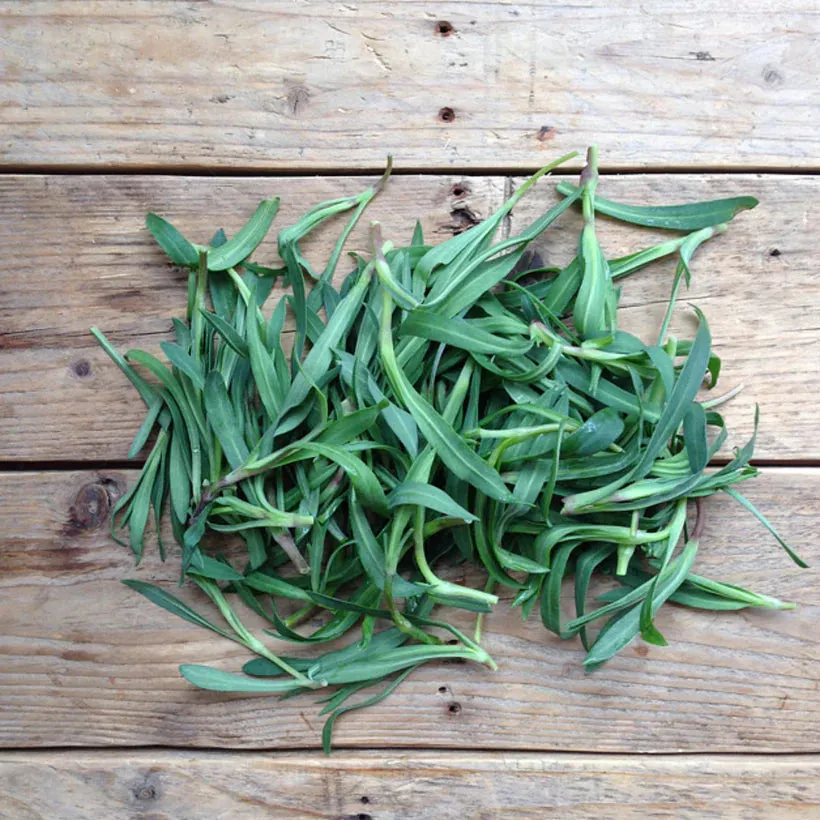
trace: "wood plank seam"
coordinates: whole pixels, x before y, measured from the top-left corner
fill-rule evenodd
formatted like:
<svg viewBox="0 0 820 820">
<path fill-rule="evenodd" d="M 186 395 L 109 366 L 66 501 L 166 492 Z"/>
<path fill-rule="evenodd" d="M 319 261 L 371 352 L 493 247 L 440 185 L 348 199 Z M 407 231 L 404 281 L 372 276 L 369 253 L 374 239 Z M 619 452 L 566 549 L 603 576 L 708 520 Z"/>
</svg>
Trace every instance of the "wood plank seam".
<svg viewBox="0 0 820 820">
<path fill-rule="evenodd" d="M 319 167 L 259 168 L 253 166 L 228 168 L 207 165 L 157 168 L 149 166 L 143 168 L 116 164 L 82 166 L 41 164 L 32 166 L 7 164 L 0 161 L 0 176 L 107 176 L 212 177 L 216 179 L 293 178 L 309 176 L 362 178 L 382 175 L 385 166 L 376 165 L 358 168 Z M 698 174 L 731 177 L 755 174 L 789 177 L 820 176 L 820 166 L 794 167 L 770 167 L 745 165 L 702 167 L 695 165 L 627 166 L 603 165 L 599 167 L 599 176 L 639 176 L 649 174 L 662 174 L 672 176 Z M 458 175 L 466 177 L 501 176 L 515 177 L 534 175 L 543 165 L 533 165 L 514 167 L 492 166 L 468 166 L 460 167 L 423 165 L 417 166 L 394 167 L 391 176 L 448 176 Z M 578 174 L 582 169 L 582 164 L 572 161 L 561 167 L 564 174 Z"/>
<path fill-rule="evenodd" d="M 464 754 L 466 747 L 475 755 L 509 754 L 535 757 L 545 755 L 561 758 L 579 755 L 603 761 L 621 759 L 672 761 L 720 758 L 744 760 L 765 760 L 770 758 L 782 761 L 798 758 L 820 761 L 820 747 L 789 750 L 775 750 L 764 753 L 747 750 L 725 750 L 713 752 L 707 750 L 679 751 L 575 751 L 559 746 L 524 750 L 515 746 L 501 746 L 483 747 L 460 744 L 431 746 L 427 744 L 397 746 L 390 743 L 370 743 L 366 746 L 334 742 L 329 760 L 349 754 L 360 754 L 367 752 L 386 754 Z M 273 756 L 290 754 L 304 756 L 324 753 L 317 745 L 313 747 L 280 745 L 248 748 L 226 747 L 215 744 L 191 747 L 172 743 L 158 743 L 141 745 L 83 745 L 57 744 L 40 747 L 0 745 L 0 764 L 9 756 L 38 756 L 52 753 L 70 755 L 84 754 L 135 755 L 163 752 L 196 755 L 219 754 L 239 758 L 266 755 Z"/>
</svg>

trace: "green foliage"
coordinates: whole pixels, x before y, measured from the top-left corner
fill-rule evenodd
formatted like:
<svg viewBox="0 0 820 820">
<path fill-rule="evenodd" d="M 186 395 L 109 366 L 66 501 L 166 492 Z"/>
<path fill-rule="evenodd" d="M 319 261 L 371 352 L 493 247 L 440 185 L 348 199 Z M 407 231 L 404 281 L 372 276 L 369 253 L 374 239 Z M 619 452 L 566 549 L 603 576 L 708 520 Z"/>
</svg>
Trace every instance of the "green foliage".
<svg viewBox="0 0 820 820">
<path fill-rule="evenodd" d="M 226 625 L 217 626 L 164 589 L 132 580 L 129 586 L 176 615 L 237 642 L 255 654 L 241 675 L 186 663 L 180 673 L 195 686 L 219 691 L 293 694 L 326 686 L 340 687 L 328 698 L 324 748 L 339 715 L 379 701 L 421 663 L 456 657 L 496 667 L 479 642 L 480 624 L 473 639 L 430 615 L 434 606 L 484 613 L 499 601 L 493 587 L 507 585 L 525 616 L 538 604 L 544 626 L 562 638 L 581 637 L 590 671 L 636 638 L 666 644 L 652 619 L 666 601 L 715 611 L 754 607 L 785 609 L 789 604 L 693 573 L 708 496 L 725 491 L 760 519 L 797 563 L 802 563 L 763 516 L 733 485 L 751 478 L 754 438 L 717 472 L 707 466 L 727 435 L 715 401 L 698 399 L 707 371 L 714 386 L 719 370 L 706 320 L 695 307 L 699 330 L 691 343 L 668 337 L 669 322 L 682 281 L 688 284 L 694 251 L 755 200 L 749 197 L 671 207 L 623 206 L 598 197 L 597 153 L 591 148 L 579 186 L 559 185 L 565 198 L 514 237 L 493 242 L 504 218 L 542 175 L 568 157 L 537 173 L 485 222 L 435 247 L 426 246 L 419 226 L 406 247 L 385 243 L 374 225 L 370 261 L 354 257 L 354 269 L 337 291 L 334 279 L 344 242 L 387 177 L 362 193 L 320 204 L 277 235 L 281 270 L 250 261 L 272 224 L 279 200 L 265 200 L 233 239 L 218 231 L 208 246 L 194 245 L 162 218 L 149 214 L 147 227 L 174 263 L 190 269 L 188 321 L 175 320 L 176 342 L 161 343 L 169 365 L 141 350 L 121 356 L 96 328 L 91 332 L 139 392 L 148 409 L 129 455 L 152 446 L 137 484 L 116 504 L 113 527 L 129 529 L 129 545 L 140 560 L 151 507 L 158 522 L 167 498 L 183 575 L 205 592 Z M 659 337 L 650 345 L 618 329 L 615 280 L 673 253 L 680 258 Z M 576 257 L 559 270 L 526 266 L 526 249 L 576 201 L 584 213 Z M 615 259 L 607 259 L 596 235 L 595 212 L 633 223 L 689 232 L 685 236 Z M 361 639 L 314 658 L 282 658 L 246 628 L 225 595 L 231 592 L 270 624 L 267 634 L 289 643 L 326 644 L 361 626 Z M 324 271 L 315 272 L 302 254 L 299 244 L 312 230 L 349 213 Z M 435 573 L 440 562 L 467 559 L 490 578 L 470 585 L 449 583 Z M 230 563 L 208 552 L 203 539 L 208 532 L 243 538 L 247 554 Z M 595 573 L 615 575 L 623 583 L 590 611 L 587 591 Z M 560 601 L 563 582 L 574 575 L 576 618 L 562 623 Z M 277 276 L 290 289 L 266 320 L 262 304 Z M 309 633 L 295 627 L 315 611 L 326 611 L 326 623 Z M 378 694 L 352 705 L 342 705 L 353 693 L 385 681 Z M 695 498 L 699 517 L 691 533 L 685 529 L 687 502 Z M 603 622 L 594 639 L 587 629 Z"/>
</svg>

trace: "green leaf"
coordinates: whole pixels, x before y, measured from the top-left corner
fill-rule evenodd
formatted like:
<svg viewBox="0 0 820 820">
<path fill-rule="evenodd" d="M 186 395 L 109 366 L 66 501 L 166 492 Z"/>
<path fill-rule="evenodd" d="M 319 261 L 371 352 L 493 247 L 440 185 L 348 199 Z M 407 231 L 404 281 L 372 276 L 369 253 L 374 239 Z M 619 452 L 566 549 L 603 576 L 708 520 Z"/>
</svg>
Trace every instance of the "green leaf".
<svg viewBox="0 0 820 820">
<path fill-rule="evenodd" d="M 167 391 L 164 395 L 170 411 L 175 418 L 175 426 L 177 426 L 176 417 L 181 416 L 188 435 L 192 455 L 198 454 L 200 450 L 200 439 L 197 421 L 181 386 L 167 367 L 149 353 L 139 350 L 132 350 L 125 354 L 127 358 L 146 367 L 160 380 Z M 201 465 L 198 458 L 193 458 L 192 470 L 199 469 Z M 193 482 L 195 491 L 199 489 L 198 482 Z"/>
<path fill-rule="evenodd" d="M 157 419 L 163 406 L 163 402 L 159 396 L 155 396 L 148 408 L 146 415 L 132 443 L 127 456 L 130 459 L 136 458 L 144 447 L 157 421 Z"/>
<path fill-rule="evenodd" d="M 122 583 L 144 596 L 157 605 L 185 620 L 208 629 L 222 636 L 233 640 L 234 636 L 229 632 L 215 625 L 177 598 L 156 585 L 136 580 L 126 579 Z"/>
<path fill-rule="evenodd" d="M 545 627 L 560 637 L 570 637 L 571 633 L 565 634 L 561 627 L 561 596 L 562 584 L 571 555 L 578 545 L 571 541 L 557 550 L 551 559 L 549 573 L 545 581 L 541 596 L 541 618 Z"/>
<path fill-rule="evenodd" d="M 709 459 L 709 447 L 707 439 L 707 430 L 706 413 L 702 405 L 696 402 L 692 402 L 687 410 L 683 420 L 684 439 L 689 465 L 693 473 L 700 473 L 706 466 Z"/>
<path fill-rule="evenodd" d="M 169 475 L 169 488 L 172 509 L 177 520 L 182 523 L 187 521 L 191 498 L 191 481 L 186 469 L 190 455 L 186 454 L 183 445 L 183 430 L 175 429 L 172 433 L 170 448 Z"/>
<path fill-rule="evenodd" d="M 272 595 L 282 596 L 290 599 L 309 603 L 314 600 L 308 592 L 283 579 L 259 572 L 253 572 L 245 577 L 244 583 L 256 590 Z"/>
<path fill-rule="evenodd" d="M 278 419 L 283 398 L 280 389 L 280 384 L 273 360 L 261 338 L 255 298 L 251 298 L 247 306 L 246 323 L 247 343 L 251 368 L 258 394 L 270 420 Z"/>
<path fill-rule="evenodd" d="M 146 217 L 146 226 L 154 238 L 167 255 L 175 264 L 195 269 L 198 265 L 198 253 L 195 247 L 183 237 L 181 233 L 172 225 L 164 219 L 153 213 L 149 213 Z"/>
<path fill-rule="evenodd" d="M 439 245 L 430 248 L 416 264 L 415 271 L 426 283 L 430 278 L 433 272 L 441 266 L 451 266 L 456 269 L 461 258 L 469 258 L 477 251 L 487 246 L 506 215 L 513 209 L 516 204 L 539 179 L 559 165 L 574 157 L 574 153 L 565 156 L 541 169 L 518 188 L 499 210 L 481 223 Z"/>
<path fill-rule="evenodd" d="M 759 509 L 747 498 L 737 491 L 730 487 L 723 487 L 724 491 L 754 515 L 774 537 L 780 545 L 794 562 L 796 564 L 802 568 L 808 568 L 808 564 L 793 550 L 789 546 Z"/>
<path fill-rule="evenodd" d="M 329 755 L 332 747 L 332 735 L 335 724 L 339 717 L 348 712 L 378 704 L 392 693 L 419 665 L 415 665 L 402 672 L 380 692 L 359 703 L 341 707 L 331 713 L 323 728 L 322 735 L 322 743 L 324 752 Z"/>
<path fill-rule="evenodd" d="M 621 204 L 596 196 L 595 205 L 596 211 L 622 221 L 637 225 L 683 231 L 690 231 L 730 221 L 738 212 L 756 207 L 758 200 L 750 195 L 698 203 L 668 206 L 634 206 Z M 562 182 L 557 185 L 557 191 L 564 196 L 571 196 L 577 189 L 568 182 Z"/>
<path fill-rule="evenodd" d="M 377 404 L 354 411 L 327 425 L 323 431 L 316 438 L 315 442 L 337 446 L 343 445 L 371 430 L 379 415 L 390 402 L 383 400 Z"/>
<path fill-rule="evenodd" d="M 447 467 L 463 480 L 468 482 L 487 495 L 497 500 L 506 501 L 511 497 L 499 474 L 474 452 L 437 411 L 416 391 L 396 361 L 393 347 L 391 326 L 392 304 L 388 293 L 384 291 L 382 321 L 380 331 L 380 346 L 385 372 L 395 393 L 410 412 L 422 433 Z"/>
<path fill-rule="evenodd" d="M 184 664 L 179 667 L 180 673 L 188 682 L 199 688 L 212 691 L 246 693 L 281 693 L 293 691 L 305 688 L 305 683 L 291 677 L 280 680 L 273 680 L 249 677 L 227 672 L 202 665 Z"/>
<path fill-rule="evenodd" d="M 187 376 L 198 390 L 204 389 L 204 380 L 201 365 L 191 356 L 178 345 L 174 343 L 165 342 L 161 342 L 160 347 L 173 365 L 175 367 Z"/>
<path fill-rule="evenodd" d="M 388 497 L 388 506 L 391 510 L 403 505 L 421 506 L 452 517 L 461 519 L 468 523 L 478 520 L 476 516 L 455 501 L 445 492 L 439 488 L 432 485 L 410 481 L 405 481 L 392 490 Z"/>
<path fill-rule="evenodd" d="M 332 670 L 321 669 L 317 670 L 311 669 L 307 672 L 309 679 L 332 685 L 340 685 L 388 675 L 426 661 L 453 658 L 464 658 L 484 662 L 489 658 L 481 648 L 466 647 L 462 645 L 429 645 L 400 646 L 385 652 L 375 658 L 348 662 Z"/>
<path fill-rule="evenodd" d="M 576 613 L 576 619 L 582 618 L 585 613 L 586 598 L 592 574 L 599 565 L 615 552 L 616 545 L 607 543 L 595 545 L 583 551 L 576 561 L 575 570 L 575 588 L 574 593 Z M 587 652 L 590 648 L 585 624 L 578 629 L 582 644 Z"/>
<path fill-rule="evenodd" d="M 640 478 L 648 473 L 654 461 L 666 445 L 673 433 L 677 430 L 701 386 L 708 363 L 711 344 L 711 337 L 705 318 L 699 313 L 700 325 L 687 359 L 670 395 L 651 437 L 635 470 L 633 478 Z"/>
<path fill-rule="evenodd" d="M 276 509 L 267 504 L 263 507 L 255 505 L 235 497 L 223 495 L 217 498 L 212 509 L 213 515 L 235 514 L 249 519 L 238 524 L 222 525 L 209 521 L 210 526 L 217 531 L 228 532 L 235 532 L 244 529 L 257 526 L 277 528 L 289 528 L 313 525 L 313 517 Z"/>
<path fill-rule="evenodd" d="M 611 277 L 606 260 L 596 238 L 594 227 L 588 223 L 583 229 L 580 242 L 579 257 L 581 264 L 581 281 L 575 302 L 573 317 L 575 328 L 583 338 L 589 338 L 599 333 L 613 329 L 607 317 L 607 303 L 613 292 Z"/>
<path fill-rule="evenodd" d="M 199 550 L 195 550 L 189 566 L 188 572 L 209 579 L 224 581 L 239 581 L 243 580 L 244 576 L 235 570 L 228 564 L 222 561 L 217 560 L 203 554 Z"/>
<path fill-rule="evenodd" d="M 279 198 L 271 200 L 262 200 L 247 224 L 234 236 L 223 244 L 211 248 L 208 253 L 208 269 L 214 271 L 221 271 L 233 267 L 240 262 L 250 256 L 264 238 L 267 233 L 279 207 Z"/>
<path fill-rule="evenodd" d="M 269 350 L 274 351 L 278 348 L 281 348 L 281 337 L 284 326 L 286 316 L 287 300 L 282 297 L 277 304 L 268 323 L 266 338 L 266 344 Z"/>
<path fill-rule="evenodd" d="M 157 398 L 156 392 L 152 386 L 144 380 L 126 360 L 123 356 L 118 353 L 100 330 L 95 327 L 91 327 L 90 331 L 106 353 L 114 362 L 132 383 L 139 393 L 146 405 L 150 408 Z"/>
<path fill-rule="evenodd" d="M 349 507 L 351 524 L 355 538 L 357 553 L 370 580 L 379 590 L 384 590 L 386 579 L 385 559 L 384 550 L 377 540 L 361 507 L 354 500 Z M 394 596 L 400 598 L 408 598 L 424 594 L 427 590 L 427 586 L 422 586 L 408 582 L 396 574 L 392 582 L 392 591 Z"/>
<path fill-rule="evenodd" d="M 249 358 L 249 349 L 247 344 L 235 329 L 224 319 L 217 315 L 204 310 L 200 310 L 202 315 L 209 325 L 221 336 L 222 340 L 236 352 L 240 356 L 245 359 Z"/>
<path fill-rule="evenodd" d="M 172 320 L 174 328 L 175 335 L 177 343 L 186 352 L 190 350 L 191 344 L 191 331 L 188 325 L 183 322 L 175 316 Z"/>
<path fill-rule="evenodd" d="M 204 535 L 207 517 L 210 511 L 211 505 L 207 505 L 198 515 L 195 519 L 189 521 L 183 535 L 182 573 L 186 572 L 195 553 Z"/>
<path fill-rule="evenodd" d="M 350 329 L 359 311 L 372 276 L 372 268 L 367 268 L 338 306 L 321 334 L 315 341 L 309 353 L 302 363 L 301 370 L 296 376 L 284 403 L 283 412 L 299 405 L 308 395 L 310 388 L 307 376 L 317 382 L 327 370 L 333 356 L 333 351 L 338 348 L 342 338 Z"/>
<path fill-rule="evenodd" d="M 170 444 L 166 440 L 166 446 L 162 449 L 158 469 L 151 496 L 151 506 L 154 512 L 154 522 L 158 549 L 161 561 L 165 562 L 166 556 L 164 541 L 161 530 L 165 503 L 167 498 L 167 464 L 168 452 Z"/>
<path fill-rule="evenodd" d="M 338 464 L 346 473 L 362 502 L 371 509 L 382 515 L 387 515 L 387 501 L 381 485 L 372 470 L 359 458 L 351 453 L 336 446 L 314 441 L 299 444 L 297 453 L 282 462 L 283 463 L 293 462 L 311 456 L 316 456 L 326 458 Z"/>
<path fill-rule="evenodd" d="M 154 449 L 146 464 L 145 468 L 139 479 L 139 487 L 134 495 L 130 511 L 129 524 L 129 540 L 137 565 L 142 560 L 144 541 L 144 532 L 148 519 L 153 492 L 160 462 L 160 454 L 167 445 L 167 436 L 163 430 L 158 439 Z"/>
<path fill-rule="evenodd" d="M 403 336 L 414 336 L 442 343 L 472 352 L 493 355 L 524 356 L 532 347 L 532 342 L 525 338 L 514 340 L 495 335 L 466 320 L 455 317 L 443 322 L 440 316 L 430 312 L 421 310 L 413 310 L 402 324 L 399 333 Z"/>
<path fill-rule="evenodd" d="M 211 371 L 208 375 L 204 388 L 204 402 L 208 421 L 215 432 L 230 466 L 235 470 L 246 463 L 249 457 L 249 451 L 241 432 L 241 427 L 234 415 L 233 410 L 223 378 L 218 371 Z"/>
<path fill-rule="evenodd" d="M 563 456 L 582 457 L 590 456 L 608 448 L 620 437 L 624 429 L 624 424 L 617 412 L 608 406 L 589 417 L 584 424 L 564 439 L 562 447 Z"/>
<path fill-rule="evenodd" d="M 637 604 L 625 612 L 614 617 L 606 624 L 599 634 L 584 661 L 584 667 L 588 670 L 596 668 L 630 643 L 639 632 L 641 605 Z M 693 563 L 697 552 L 698 543 L 695 539 L 688 542 L 679 556 L 669 564 L 667 571 L 656 587 L 652 609 L 653 616 L 660 607 L 683 582 Z"/>
<path fill-rule="evenodd" d="M 739 605 L 781 610 L 794 609 L 796 605 L 792 603 L 786 603 L 774 598 L 756 593 L 738 586 L 708 579 L 690 572 L 687 577 L 685 584 L 686 591 L 690 598 L 697 593 L 702 593 L 710 598 L 718 598 Z M 690 606 L 695 605 L 689 602 Z"/>
<path fill-rule="evenodd" d="M 256 677 L 279 677 L 285 674 L 283 669 L 267 659 L 262 657 L 258 657 L 244 664 L 242 670 L 245 675 Z M 282 659 L 299 672 L 305 672 L 313 664 L 313 660 L 309 658 L 305 658 L 283 657 Z"/>
</svg>

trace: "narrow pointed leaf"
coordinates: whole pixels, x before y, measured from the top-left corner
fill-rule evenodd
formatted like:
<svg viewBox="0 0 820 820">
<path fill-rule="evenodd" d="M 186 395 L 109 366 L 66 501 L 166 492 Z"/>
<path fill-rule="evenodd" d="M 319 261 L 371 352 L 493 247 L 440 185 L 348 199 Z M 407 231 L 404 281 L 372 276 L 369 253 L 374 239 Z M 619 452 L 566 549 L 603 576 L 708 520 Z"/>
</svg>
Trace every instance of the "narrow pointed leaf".
<svg viewBox="0 0 820 820">
<path fill-rule="evenodd" d="M 226 242 L 210 249 L 208 253 L 208 269 L 214 271 L 221 271 L 233 267 L 246 258 L 256 249 L 267 233 L 279 207 L 279 198 L 271 200 L 263 200 L 249 221 L 238 233 Z"/>
</svg>

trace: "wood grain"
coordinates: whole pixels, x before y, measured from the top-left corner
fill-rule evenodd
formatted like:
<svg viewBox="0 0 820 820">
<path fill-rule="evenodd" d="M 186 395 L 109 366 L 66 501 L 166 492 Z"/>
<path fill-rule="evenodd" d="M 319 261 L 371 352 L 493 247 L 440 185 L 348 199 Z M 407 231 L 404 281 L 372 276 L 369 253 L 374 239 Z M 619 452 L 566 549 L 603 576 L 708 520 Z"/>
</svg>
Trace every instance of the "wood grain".
<svg viewBox="0 0 820 820">
<path fill-rule="evenodd" d="M 4 43 L 0 104 L 3 111 L 0 159 L 5 166 L 280 169 L 374 168 L 392 151 L 400 168 L 524 168 L 540 166 L 543 158 L 599 142 L 605 167 L 806 168 L 818 165 L 817 27 L 814 4 L 805 0 L 753 0 L 728 6 L 719 0 L 629 2 L 594 5 L 577 0 L 563 3 L 441 2 L 429 7 L 414 2 L 246 0 L 187 3 L 158 0 L 77 3 L 70 0 L 4 0 L 0 5 Z"/>
<path fill-rule="evenodd" d="M 336 743 L 357 748 L 397 747 L 614 752 L 819 752 L 820 712 L 818 618 L 820 614 L 820 571 L 797 569 L 747 513 L 727 498 L 708 501 L 707 526 L 697 564 L 699 572 L 799 603 L 796 612 L 711 613 L 664 606 L 657 624 L 671 644 L 663 649 L 636 642 L 600 671 L 584 676 L 578 643 L 562 642 L 545 632 L 536 615 L 527 623 L 508 609 L 508 595 L 485 623 L 485 645 L 500 667 L 498 672 L 466 664 L 425 665 L 382 704 L 338 721 Z M 142 565 L 134 570 L 129 552 L 109 541 L 106 521 L 111 500 L 133 479 L 133 473 L 88 472 L 0 473 L 0 746 L 15 747 L 142 745 L 278 749 L 317 748 L 322 721 L 312 697 L 287 699 L 207 693 L 195 690 L 177 675 L 179 663 L 206 663 L 237 671 L 248 656 L 240 647 L 170 615 L 119 583 L 124 576 L 156 581 L 175 591 L 176 555 L 162 566 L 152 544 Z M 820 543 L 816 536 L 820 470 L 777 468 L 747 486 L 749 495 L 814 568 L 820 560 Z M 201 595 L 186 587 L 179 595 L 204 612 L 211 611 Z M 454 618 L 463 629 L 472 628 L 469 617 Z M 246 614 L 248 624 L 258 629 L 261 624 Z"/>
<path fill-rule="evenodd" d="M 676 820 L 810 818 L 820 813 L 820 758 L 807 756 L 688 756 L 652 757 L 509 753 L 339 752 L 330 759 L 315 753 L 288 754 L 152 752 L 53 752 L 0 754 L 0 818 L 31 820 L 48 817 L 121 820 L 148 816 L 186 820 L 205 816 L 242 820 L 260 818 L 325 818 L 329 820 L 396 820 L 413 817 L 422 820 L 494 820 L 498 818 L 602 818 L 672 818 Z"/>
<path fill-rule="evenodd" d="M 88 327 L 96 323 L 121 350 L 141 345 L 158 354 L 160 340 L 170 337 L 170 317 L 185 312 L 185 276 L 166 262 L 144 228 L 144 213 L 152 209 L 168 216 L 193 239 L 205 242 L 220 222 L 229 231 L 237 231 L 260 198 L 278 193 L 284 202 L 276 226 L 291 224 L 301 212 L 321 200 L 361 190 L 370 180 L 350 178 L 226 179 L 186 177 L 94 176 L 0 176 L 0 199 L 6 207 L 0 233 L 7 261 L 0 271 L 0 413 L 5 433 L 0 439 L 0 460 L 123 459 L 143 412 L 134 390 L 89 336 Z M 820 459 L 813 386 L 820 380 L 820 327 L 815 316 L 820 294 L 809 208 L 820 192 L 818 178 L 747 175 L 742 176 L 638 175 L 603 179 L 601 194 L 636 203 L 686 201 L 755 193 L 762 201 L 756 210 L 739 214 L 727 233 L 703 247 L 693 261 L 693 289 L 681 299 L 702 306 L 710 319 L 716 351 L 724 357 L 723 387 L 747 386 L 745 392 L 726 409 L 734 446 L 750 435 L 755 401 L 762 405 L 758 459 Z M 429 241 L 441 241 L 491 212 L 501 203 L 507 181 L 500 177 L 395 177 L 368 214 L 384 222 L 385 235 L 405 242 L 420 215 Z M 622 313 L 625 326 L 650 338 L 656 333 L 668 295 L 674 262 L 658 264 L 626 281 Z M 538 244 L 548 263 L 562 264 L 574 253 L 579 219 L 568 213 Z M 600 233 L 607 252 L 615 256 L 643 247 L 653 234 L 601 219 Z M 553 182 L 545 181 L 518 205 L 508 228 L 517 230 L 554 201 Z M 306 244 L 307 255 L 318 263 L 325 259 L 338 225 Z M 682 314 L 677 329 L 685 339 L 694 333 L 693 321 Z M 259 254 L 262 261 L 275 260 L 275 241 L 268 239 Z M 366 249 L 366 228 L 351 237 L 350 248 Z"/>
</svg>

